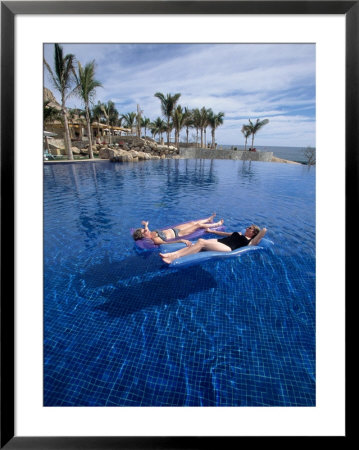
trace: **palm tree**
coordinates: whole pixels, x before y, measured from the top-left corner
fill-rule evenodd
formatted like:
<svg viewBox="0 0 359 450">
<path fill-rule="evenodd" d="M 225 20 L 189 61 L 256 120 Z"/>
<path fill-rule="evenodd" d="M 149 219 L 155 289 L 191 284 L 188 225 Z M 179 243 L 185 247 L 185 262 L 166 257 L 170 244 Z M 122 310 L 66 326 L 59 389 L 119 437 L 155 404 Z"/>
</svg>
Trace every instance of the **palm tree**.
<svg viewBox="0 0 359 450">
<path fill-rule="evenodd" d="M 208 123 L 211 128 L 212 137 L 212 141 L 211 148 L 215 148 L 215 131 L 219 126 L 223 124 L 224 116 L 224 112 L 220 112 L 216 114 L 215 115 L 211 109 L 209 111 L 208 119 Z"/>
<path fill-rule="evenodd" d="M 170 142 L 170 120 L 172 116 L 172 114 L 181 95 L 182 94 L 178 93 L 173 95 L 169 94 L 165 95 L 159 92 L 158 92 L 153 95 L 156 97 L 160 100 L 161 104 L 161 108 L 163 115 L 166 117 L 167 121 L 167 139 L 168 145 Z"/>
<path fill-rule="evenodd" d="M 75 122 L 77 124 L 85 125 L 86 123 L 85 115 L 86 115 L 85 111 L 78 108 L 69 108 L 67 111 L 68 118 L 69 122 L 69 126 L 72 125 L 72 126 L 69 131 L 71 139 L 75 138 L 76 136 L 74 129 Z"/>
<path fill-rule="evenodd" d="M 176 145 L 178 149 L 179 147 L 179 137 L 181 129 L 185 126 L 186 120 L 186 116 L 185 112 L 179 104 L 175 110 L 174 110 L 172 118 L 173 118 L 173 125 L 175 129 L 175 147 Z"/>
<path fill-rule="evenodd" d="M 119 113 L 115 106 L 114 102 L 110 101 L 108 101 L 106 107 L 108 111 L 109 119 L 109 125 L 113 126 L 117 126 L 118 123 L 120 119 L 119 118 Z"/>
<path fill-rule="evenodd" d="M 208 119 L 210 114 L 210 110 L 205 108 L 203 106 L 199 112 L 199 122 L 201 134 L 201 148 L 205 147 L 204 146 L 204 134 L 206 134 L 206 129 L 208 125 Z"/>
<path fill-rule="evenodd" d="M 169 134 L 169 140 L 167 141 L 167 145 L 170 145 L 171 143 L 171 135 L 174 128 L 174 126 L 173 121 L 171 121 L 168 123 L 165 122 L 163 130 L 164 133 L 165 131 L 168 137 Z"/>
<path fill-rule="evenodd" d="M 102 104 L 99 100 L 97 104 L 97 105 L 94 106 L 92 110 L 92 115 L 96 120 L 99 125 L 100 124 L 102 119 L 105 117 L 103 112 L 102 105 Z M 100 136 L 100 126 L 98 125 L 98 128 L 97 135 Z"/>
<path fill-rule="evenodd" d="M 186 142 L 188 146 L 189 140 L 189 128 L 193 126 L 193 110 L 188 109 L 190 108 L 185 107 L 184 111 L 185 117 L 186 136 Z"/>
<path fill-rule="evenodd" d="M 123 118 L 125 127 L 133 129 L 136 125 L 137 115 L 135 112 L 131 112 L 121 116 L 121 118 L 122 120 Z"/>
<path fill-rule="evenodd" d="M 158 128 L 154 127 L 152 124 L 152 122 L 149 128 L 150 131 L 152 135 L 152 137 L 154 140 L 156 136 L 159 132 Z"/>
<path fill-rule="evenodd" d="M 115 107 L 115 103 L 110 100 L 105 104 L 101 104 L 101 108 L 104 116 L 105 116 L 108 128 L 110 128 L 110 125 L 115 125 L 117 122 L 119 113 Z M 111 140 L 111 131 L 109 139 L 111 145 L 112 138 Z"/>
<path fill-rule="evenodd" d="M 199 130 L 201 127 L 201 116 L 200 111 L 197 107 L 196 109 L 192 110 L 192 122 L 193 126 L 196 130 L 196 145 L 198 148 L 198 138 Z"/>
<path fill-rule="evenodd" d="M 141 127 L 143 127 L 145 132 L 144 136 L 146 137 L 146 132 L 147 128 L 149 128 L 151 122 L 149 118 L 144 117 L 143 119 L 142 117 L 141 123 Z"/>
<path fill-rule="evenodd" d="M 160 128 L 160 137 L 162 144 L 164 140 L 163 137 L 163 133 L 171 132 L 172 128 L 172 127 L 171 123 L 168 124 L 164 121 L 162 121 L 162 124 Z"/>
<path fill-rule="evenodd" d="M 73 91 L 72 88 L 76 80 L 75 70 L 74 68 L 75 56 L 72 54 L 63 55 L 63 49 L 60 45 L 55 43 L 54 46 L 55 53 L 54 54 L 54 64 L 55 72 L 53 72 L 50 66 L 44 58 L 44 64 L 49 72 L 55 87 L 59 92 L 61 96 L 61 105 L 64 123 L 64 136 L 65 144 L 69 159 L 73 161 L 73 156 L 71 148 L 71 142 L 67 117 L 66 100 Z"/>
<path fill-rule="evenodd" d="M 121 117 L 118 117 L 115 123 L 116 126 L 121 127 L 122 125 L 123 119 L 122 115 Z"/>
<path fill-rule="evenodd" d="M 159 135 L 159 129 L 154 121 L 149 124 L 149 128 L 153 138 L 155 139 L 155 137 L 158 133 Z"/>
<path fill-rule="evenodd" d="M 248 127 L 248 125 L 243 125 L 241 131 L 243 134 L 245 138 L 245 146 L 244 150 L 246 151 L 247 142 L 248 138 L 251 134 L 251 130 Z"/>
<path fill-rule="evenodd" d="M 95 91 L 97 87 L 102 87 L 101 83 L 94 78 L 95 66 L 95 62 L 93 61 L 90 63 L 86 64 L 84 68 L 82 66 L 80 62 L 78 62 L 78 93 L 79 97 L 83 100 L 85 108 L 85 113 L 87 125 L 87 131 L 89 142 L 89 158 L 93 160 L 92 139 L 91 131 L 90 112 L 89 105 L 92 101 L 95 95 Z"/>
<path fill-rule="evenodd" d="M 160 138 L 161 141 L 162 139 L 162 134 L 165 130 L 167 126 L 166 124 L 161 117 L 157 117 L 157 119 L 155 119 L 155 121 L 150 124 L 150 128 L 153 135 L 159 134 Z"/>
<path fill-rule="evenodd" d="M 254 138 L 256 133 L 265 125 L 269 123 L 269 119 L 265 119 L 261 121 L 258 118 L 254 124 L 249 118 L 249 124 L 245 126 L 250 130 L 252 137 L 252 143 L 251 148 L 253 148 L 254 144 Z"/>
</svg>

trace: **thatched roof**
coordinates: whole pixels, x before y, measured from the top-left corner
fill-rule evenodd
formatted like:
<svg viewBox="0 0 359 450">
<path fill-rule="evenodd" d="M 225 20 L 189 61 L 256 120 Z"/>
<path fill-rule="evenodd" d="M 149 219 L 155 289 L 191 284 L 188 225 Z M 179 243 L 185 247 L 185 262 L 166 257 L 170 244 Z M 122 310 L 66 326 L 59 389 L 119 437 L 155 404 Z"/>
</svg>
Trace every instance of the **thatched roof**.
<svg viewBox="0 0 359 450">
<path fill-rule="evenodd" d="M 97 122 L 92 122 L 91 125 L 92 127 L 104 129 L 116 130 L 124 132 L 131 132 L 131 129 L 122 127 L 114 126 L 109 126 L 106 124 L 101 123 Z"/>
</svg>

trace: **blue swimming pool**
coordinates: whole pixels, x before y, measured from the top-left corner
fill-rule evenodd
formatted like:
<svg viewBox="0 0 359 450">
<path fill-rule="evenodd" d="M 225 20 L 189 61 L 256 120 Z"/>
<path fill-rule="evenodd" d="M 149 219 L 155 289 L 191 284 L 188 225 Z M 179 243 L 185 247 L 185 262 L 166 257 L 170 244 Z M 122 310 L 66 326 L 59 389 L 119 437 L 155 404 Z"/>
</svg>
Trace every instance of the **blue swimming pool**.
<svg viewBox="0 0 359 450">
<path fill-rule="evenodd" d="M 315 406 L 315 169 L 297 165 L 219 160 L 159 160 L 134 163 L 89 162 L 45 164 L 44 169 L 44 406 Z M 200 265 L 178 269 L 165 266 L 156 251 L 138 252 L 129 233 L 130 227 L 139 226 L 142 219 L 149 220 L 152 229 L 208 216 L 214 211 L 224 219 L 227 230 L 239 230 L 252 223 L 268 227 L 267 237 L 276 243 L 268 250 L 244 254 L 240 258 L 208 261 Z"/>
</svg>

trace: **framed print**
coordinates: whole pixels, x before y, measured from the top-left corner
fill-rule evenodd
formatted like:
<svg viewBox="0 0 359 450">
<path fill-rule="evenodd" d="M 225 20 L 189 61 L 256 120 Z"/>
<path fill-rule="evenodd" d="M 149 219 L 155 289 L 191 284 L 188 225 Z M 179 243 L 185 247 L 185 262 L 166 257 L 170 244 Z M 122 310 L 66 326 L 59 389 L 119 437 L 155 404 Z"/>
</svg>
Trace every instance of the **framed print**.
<svg viewBox="0 0 359 450">
<path fill-rule="evenodd" d="M 200 448 L 211 445 L 236 444 L 245 437 L 349 437 L 346 356 L 349 333 L 346 321 L 346 301 L 353 276 L 352 212 L 357 206 L 358 40 L 358 2 L 147 1 L 121 2 L 1 2 L 1 281 L 1 448 Z"/>
</svg>

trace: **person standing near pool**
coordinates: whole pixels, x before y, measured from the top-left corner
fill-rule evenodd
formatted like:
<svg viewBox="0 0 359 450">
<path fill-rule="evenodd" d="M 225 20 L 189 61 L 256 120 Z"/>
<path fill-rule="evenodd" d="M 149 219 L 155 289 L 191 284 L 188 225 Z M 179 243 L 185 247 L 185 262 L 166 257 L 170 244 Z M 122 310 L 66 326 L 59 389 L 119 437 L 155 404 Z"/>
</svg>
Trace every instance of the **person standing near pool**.
<svg viewBox="0 0 359 450">
<path fill-rule="evenodd" d="M 203 251 L 208 251 L 229 252 L 241 247 L 250 245 L 253 246 L 258 245 L 259 243 L 266 233 L 267 229 L 266 228 L 260 229 L 257 225 L 252 225 L 247 227 L 245 233 L 233 232 L 233 233 L 210 230 L 206 231 L 226 237 L 218 239 L 199 239 L 196 243 L 171 253 L 160 253 L 161 258 L 165 263 L 170 264 L 176 259 Z"/>
<path fill-rule="evenodd" d="M 175 239 L 190 235 L 200 228 L 208 230 L 212 228 L 218 227 L 223 225 L 223 219 L 216 223 L 212 223 L 216 214 L 214 212 L 211 216 L 205 219 L 189 222 L 178 225 L 175 227 L 162 230 L 156 230 L 150 231 L 148 227 L 149 221 L 142 221 L 143 228 L 139 228 L 134 231 L 133 236 L 134 240 L 138 240 L 146 238 L 152 240 L 157 245 L 169 243 L 185 243 L 188 247 L 193 244 L 189 241 L 185 239 L 172 240 Z"/>
</svg>

